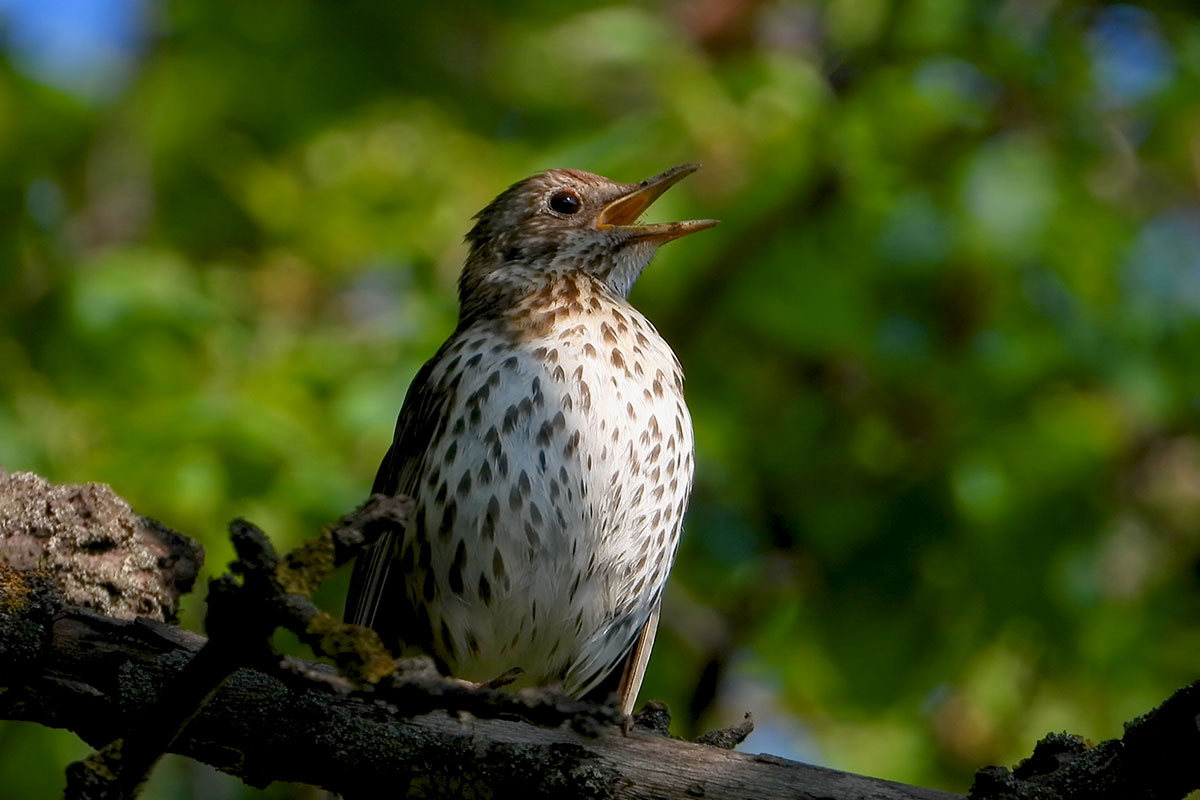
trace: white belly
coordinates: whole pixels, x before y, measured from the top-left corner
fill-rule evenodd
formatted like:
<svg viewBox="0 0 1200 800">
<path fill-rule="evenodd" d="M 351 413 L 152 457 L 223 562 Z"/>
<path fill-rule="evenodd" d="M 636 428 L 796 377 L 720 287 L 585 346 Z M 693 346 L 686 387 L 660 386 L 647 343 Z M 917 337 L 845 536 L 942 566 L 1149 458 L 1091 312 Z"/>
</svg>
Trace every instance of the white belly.
<svg viewBox="0 0 1200 800">
<path fill-rule="evenodd" d="M 425 568 L 419 555 L 407 585 L 411 601 L 428 609 L 435 653 L 459 677 L 486 680 L 519 666 L 526 684 L 562 682 L 569 692 L 583 693 L 623 655 L 659 600 L 674 556 L 692 477 L 693 436 L 676 358 L 648 321 L 626 306 L 616 314 L 584 314 L 539 336 L 513 343 L 467 331 L 458 348 L 447 350 L 432 379 L 448 391 L 451 377 L 462 373 L 446 430 L 432 441 L 416 487 L 417 518 L 406 537 L 406 546 L 420 549 L 426 540 Z"/>
</svg>

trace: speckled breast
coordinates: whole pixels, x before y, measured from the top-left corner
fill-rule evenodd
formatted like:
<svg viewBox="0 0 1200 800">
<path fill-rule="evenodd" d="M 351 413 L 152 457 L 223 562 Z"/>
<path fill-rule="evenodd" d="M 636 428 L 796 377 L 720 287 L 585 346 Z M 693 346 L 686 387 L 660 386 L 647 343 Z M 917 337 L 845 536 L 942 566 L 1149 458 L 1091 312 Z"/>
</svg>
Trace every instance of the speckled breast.
<svg viewBox="0 0 1200 800">
<path fill-rule="evenodd" d="M 693 437 L 678 360 L 650 323 L 627 303 L 610 295 L 584 293 L 574 290 L 542 297 L 538 314 L 519 308 L 511 318 L 483 320 L 466 329 L 443 351 L 430 380 L 453 397 L 444 432 L 433 439 L 418 478 L 416 518 L 405 538 L 428 542 L 406 582 L 411 601 L 428 612 L 434 654 L 459 676 L 484 681 L 519 666 L 526 684 L 562 682 L 568 691 L 581 694 L 603 677 L 626 652 L 659 600 L 673 560 L 692 479 Z"/>
</svg>

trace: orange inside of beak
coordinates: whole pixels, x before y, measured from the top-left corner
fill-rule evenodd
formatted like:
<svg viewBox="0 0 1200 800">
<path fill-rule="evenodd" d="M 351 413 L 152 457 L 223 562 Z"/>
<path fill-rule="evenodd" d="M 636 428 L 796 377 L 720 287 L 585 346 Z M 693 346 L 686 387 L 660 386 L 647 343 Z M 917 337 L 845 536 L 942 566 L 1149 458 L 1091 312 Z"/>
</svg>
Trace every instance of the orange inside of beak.
<svg viewBox="0 0 1200 800">
<path fill-rule="evenodd" d="M 598 217 L 597 226 L 601 228 L 617 226 L 632 226 L 652 203 L 673 185 L 699 168 L 697 164 L 687 164 L 666 171 L 644 182 L 627 194 L 613 201 L 606 206 Z"/>
</svg>

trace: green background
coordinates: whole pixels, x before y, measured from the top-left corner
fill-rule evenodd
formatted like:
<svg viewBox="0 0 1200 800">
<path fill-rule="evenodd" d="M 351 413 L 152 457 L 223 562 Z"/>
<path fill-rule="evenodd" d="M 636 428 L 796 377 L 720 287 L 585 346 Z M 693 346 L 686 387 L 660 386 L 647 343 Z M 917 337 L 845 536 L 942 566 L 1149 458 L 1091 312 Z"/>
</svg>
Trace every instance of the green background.
<svg viewBox="0 0 1200 800">
<path fill-rule="evenodd" d="M 1200 13 L 1187 3 L 1127 7 L 1077 3 L 855 0 L 824 3 L 697 0 L 637 4 L 237 2 L 122 3 L 137 24 L 115 71 L 52 75 L 20 47 L 16 1 L 0 3 L 6 54 L 0 64 L 0 464 L 63 482 L 107 482 L 140 511 L 204 542 L 210 576 L 230 560 L 223 525 L 244 514 L 288 547 L 362 501 L 386 447 L 407 382 L 455 324 L 455 284 L 470 216 L 510 183 L 545 167 L 574 166 L 630 182 L 690 160 L 706 166 L 656 204 L 650 219 L 721 218 L 721 227 L 667 246 L 643 276 L 631 297 L 677 349 L 697 433 L 697 484 L 643 697 L 667 700 L 681 736 L 756 715 L 761 729 L 743 746 L 887 778 L 965 792 L 975 767 L 1019 760 L 1045 732 L 1066 729 L 1100 741 L 1198 675 L 1200 632 Z M 0 723 L 0 779 L 6 797 L 56 796 L 64 764 L 88 751 L 72 734 Z M 146 798 L 262 796 L 211 770 L 174 758 L 157 771 Z M 184 624 L 199 628 L 204 586 L 185 603 Z M 321 598 L 336 610 L 346 575 Z M 266 796 L 304 796 L 301 787 L 273 786 Z"/>
</svg>

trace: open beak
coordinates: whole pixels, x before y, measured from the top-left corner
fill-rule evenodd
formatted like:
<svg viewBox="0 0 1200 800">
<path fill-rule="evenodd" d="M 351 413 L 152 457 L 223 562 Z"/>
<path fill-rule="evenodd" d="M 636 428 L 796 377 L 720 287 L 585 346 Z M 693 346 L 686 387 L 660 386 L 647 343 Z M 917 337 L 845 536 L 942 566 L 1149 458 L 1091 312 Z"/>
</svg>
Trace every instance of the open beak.
<svg viewBox="0 0 1200 800">
<path fill-rule="evenodd" d="M 667 170 L 634 186 L 631 190 L 612 201 L 602 210 L 597 219 L 596 226 L 601 230 L 619 228 L 628 231 L 628 239 L 653 240 L 661 244 L 704 229 L 710 228 L 718 224 L 718 220 L 696 220 L 679 222 L 638 225 L 637 220 L 655 200 L 673 185 L 700 168 L 700 164 L 685 164 Z"/>
</svg>

